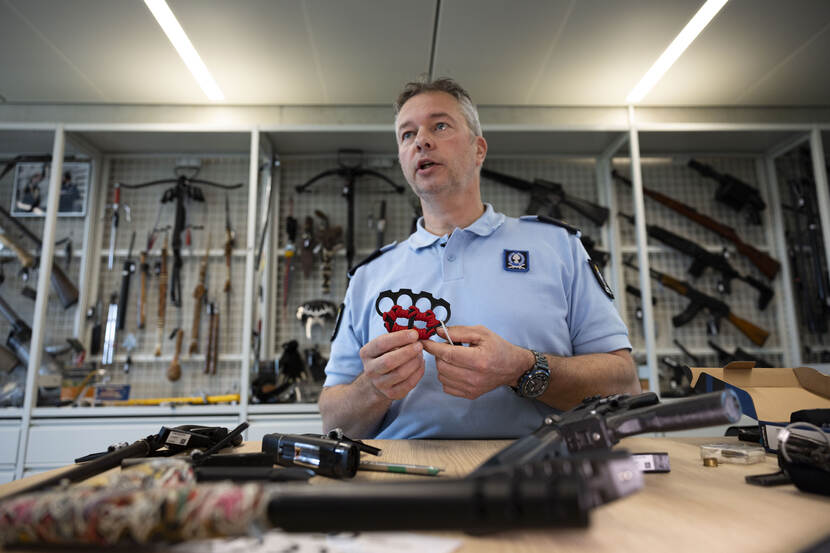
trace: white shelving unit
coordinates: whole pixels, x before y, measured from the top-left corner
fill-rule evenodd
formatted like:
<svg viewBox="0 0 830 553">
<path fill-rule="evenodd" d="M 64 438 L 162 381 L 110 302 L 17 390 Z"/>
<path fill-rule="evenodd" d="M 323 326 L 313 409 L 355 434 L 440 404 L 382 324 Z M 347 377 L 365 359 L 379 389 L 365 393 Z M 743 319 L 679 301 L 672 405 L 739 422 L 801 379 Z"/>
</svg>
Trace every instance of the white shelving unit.
<svg viewBox="0 0 830 553">
<path fill-rule="evenodd" d="M 297 182 L 291 180 L 334 160 L 338 148 L 361 148 L 369 158 L 390 161 L 384 170 L 403 183 L 394 164 L 395 149 L 389 110 L 295 108 L 282 111 L 228 108 L 221 119 L 247 121 L 239 125 L 216 125 L 209 110 L 126 108 L 120 120 L 147 120 L 153 123 L 110 123 L 103 112 L 87 110 L 91 122 L 79 121 L 67 111 L 64 124 L 33 122 L 0 123 L 0 157 L 31 152 L 55 152 L 56 161 L 64 152 L 89 155 L 94 167 L 86 219 L 74 222 L 75 239 L 84 236 L 71 267 L 80 291 L 79 305 L 71 310 L 66 328 L 88 344 L 87 308 L 96 305 L 98 293 L 121 277 L 106 274 L 107 207 L 111 182 L 142 162 L 159 171 L 171 159 L 184 156 L 231 160 L 244 185 L 245 197 L 235 198 L 232 221 L 239 236 L 233 254 L 235 304 L 231 312 L 235 335 L 222 352 L 222 382 L 242 393 L 239 405 L 122 408 L 36 407 L 36 371 L 29 369 L 24 406 L 0 409 L 0 451 L 20 453 L 0 455 L 0 481 L 65 464 L 69 457 L 156 432 L 159 426 L 192 423 L 232 425 L 246 419 L 252 424 L 247 437 L 257 439 L 267 432 L 319 432 L 320 417 L 315 404 L 250 405 L 248 395 L 252 361 L 247 345 L 256 321 L 262 318 L 263 356 L 277 357 L 285 329 L 274 314 L 281 310 L 280 260 L 286 202 Z M 756 241 L 783 263 L 775 282 L 774 316 L 768 321 L 776 342 L 761 351 L 775 353 L 787 367 L 802 363 L 784 241 L 780 231 L 780 200 L 776 193 L 775 159 L 805 141 L 812 149 L 819 203 L 826 248 L 830 243 L 830 210 L 824 161 L 830 138 L 830 124 L 782 123 L 780 114 L 772 123 L 700 123 L 699 117 L 665 116 L 665 124 L 651 111 L 640 121 L 640 111 L 604 108 L 594 113 L 584 110 L 486 108 L 481 110 L 491 163 L 510 169 L 549 163 L 553 173 L 567 166 L 593 187 L 578 191 L 610 207 L 611 221 L 596 232 L 598 246 L 612 253 L 606 275 L 616 293 L 616 305 L 629 324 L 638 352 L 646 356 L 645 371 L 653 390 L 657 387 L 657 355 L 680 352 L 665 342 L 667 328 L 657 329 L 662 311 L 653 309 L 648 300 L 656 290 L 647 277 L 638 279 L 644 298 L 645 334 L 633 325 L 631 301 L 626 299 L 623 255 L 638 253 L 641 271 L 662 256 L 663 248 L 646 244 L 644 226 L 635 232 L 615 215 L 619 208 L 631 209 L 639 221 L 651 221 L 656 208 L 643 198 L 641 186 L 652 186 L 656 161 L 695 157 L 727 161 L 727 172 L 739 169 L 760 188 L 769 206 Z M 253 265 L 258 235 L 263 220 L 265 189 L 272 185 L 272 219 L 266 240 L 264 270 Z M 50 332 L 56 318 L 40 304 L 20 314 L 30 318 L 37 340 L 56 338 Z M 214 231 L 209 257 L 212 282 L 224 280 L 220 234 Z M 630 196 L 610 179 L 610 168 L 623 165 L 630 169 L 634 188 Z M 150 376 L 164 373 L 143 349 L 133 354 L 133 374 L 145 368 Z M 41 230 L 47 254 L 67 223 L 62 218 Z M 185 250 L 183 260 L 191 275 L 205 247 L 197 242 L 192 253 Z M 125 257 L 130 232 L 122 225 L 115 253 L 120 262 Z M 220 201 L 210 215 L 209 228 L 224 228 L 224 207 Z M 49 278 L 39 278 L 37 295 L 48 298 Z M 271 183 L 269 165 L 273 153 L 282 164 Z M 329 200 L 342 203 L 336 184 L 329 186 Z M 5 198 L 11 180 L 0 181 L 0 198 Z M 193 305 L 185 300 L 185 330 Z M 183 297 L 188 300 L 193 286 L 183 283 Z M 719 242 L 705 242 L 707 248 L 718 249 Z M 703 345 L 695 343 L 694 352 L 703 353 Z M 374 249 L 358 244 L 359 253 Z M 10 290 L 10 277 L 0 293 Z M 160 363 L 170 362 L 169 350 Z"/>
</svg>

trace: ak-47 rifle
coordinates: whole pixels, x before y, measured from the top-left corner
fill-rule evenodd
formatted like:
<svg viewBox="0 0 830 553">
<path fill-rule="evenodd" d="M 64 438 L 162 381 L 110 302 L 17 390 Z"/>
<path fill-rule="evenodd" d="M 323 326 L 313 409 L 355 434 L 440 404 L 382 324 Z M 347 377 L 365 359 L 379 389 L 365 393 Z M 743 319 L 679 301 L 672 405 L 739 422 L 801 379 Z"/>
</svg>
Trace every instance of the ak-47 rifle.
<svg viewBox="0 0 830 553">
<path fill-rule="evenodd" d="M 758 189 L 729 174 L 719 172 L 709 165 L 690 159 L 688 163 L 689 167 L 705 177 L 715 180 L 719 185 L 715 194 L 715 199 L 737 212 L 748 209 L 748 219 L 751 224 L 757 225 L 761 224 L 760 214 L 766 207 Z"/>
<path fill-rule="evenodd" d="M 758 309 L 763 310 L 767 307 L 774 294 L 773 290 L 762 282 L 748 275 L 741 275 L 731 265 L 722 252 L 718 254 L 710 252 L 692 241 L 659 226 L 647 224 L 646 228 L 647 234 L 674 249 L 691 257 L 694 261 L 687 272 L 695 277 L 699 277 L 706 268 L 710 267 L 720 272 L 723 278 L 718 284 L 718 290 L 722 293 L 731 293 L 731 279 L 742 280 L 759 291 L 758 304 Z M 629 221 L 633 226 L 635 222 L 634 217 L 620 212 L 619 216 Z"/>
<path fill-rule="evenodd" d="M 205 285 L 208 263 L 209 252 L 212 238 L 208 235 L 207 245 L 204 256 L 201 262 L 199 270 L 199 279 L 193 291 L 194 303 L 194 310 L 191 335 L 192 337 L 189 349 L 189 355 L 192 355 L 198 351 L 199 334 L 201 314 L 205 303 L 204 299 L 207 291 Z"/>
<path fill-rule="evenodd" d="M 774 279 L 780 269 L 780 263 L 776 260 L 740 239 L 734 229 L 715 220 L 699 212 L 695 209 L 656 191 L 643 187 L 643 193 L 667 207 L 700 225 L 714 232 L 735 245 L 738 252 L 745 256 L 769 279 Z M 613 169 L 612 176 L 619 181 L 631 186 L 631 181 Z"/>
<path fill-rule="evenodd" d="M 527 215 L 547 215 L 557 219 L 562 219 L 560 205 L 565 205 L 578 212 L 592 221 L 598 226 L 602 226 L 607 220 L 609 215 L 608 208 L 580 198 L 569 195 L 565 192 L 562 184 L 538 178 L 531 181 L 497 172 L 483 167 L 481 171 L 481 176 L 519 190 L 530 192 L 530 201 L 526 210 Z"/>
<path fill-rule="evenodd" d="M 164 337 L 164 332 L 166 313 L 166 303 L 167 299 L 166 294 L 167 290 L 168 270 L 167 266 L 168 260 L 168 239 L 166 231 L 165 233 L 161 253 L 159 283 L 158 313 L 156 325 L 157 327 L 156 344 L 154 354 L 157 357 L 161 356 L 162 350 L 162 341 Z"/>
<path fill-rule="evenodd" d="M 691 300 L 686 309 L 681 313 L 672 318 L 672 322 L 675 327 L 683 326 L 692 320 L 701 310 L 706 309 L 712 317 L 707 326 L 710 334 L 717 335 L 721 318 L 725 318 L 754 343 L 759 346 L 763 345 L 769 336 L 769 332 L 735 315 L 727 304 L 694 288 L 687 282 L 678 280 L 666 274 L 650 268 L 650 276 L 666 287 Z M 624 260 L 625 265 L 639 272 L 639 268 L 628 260 Z"/>
<path fill-rule="evenodd" d="M 57 263 L 52 263 L 51 282 L 64 308 L 67 309 L 78 302 L 78 292 L 77 288 L 63 271 Z M 0 223 L 0 230 L 3 230 L 0 240 L 16 254 L 26 269 L 32 268 L 36 263 L 34 258 L 26 253 L 25 249 L 16 242 L 8 233 L 6 224 Z M 35 234 L 13 217 L 4 208 L 0 207 L 0 213 L 19 230 L 37 245 L 39 252 L 43 246 L 41 241 Z"/>
</svg>

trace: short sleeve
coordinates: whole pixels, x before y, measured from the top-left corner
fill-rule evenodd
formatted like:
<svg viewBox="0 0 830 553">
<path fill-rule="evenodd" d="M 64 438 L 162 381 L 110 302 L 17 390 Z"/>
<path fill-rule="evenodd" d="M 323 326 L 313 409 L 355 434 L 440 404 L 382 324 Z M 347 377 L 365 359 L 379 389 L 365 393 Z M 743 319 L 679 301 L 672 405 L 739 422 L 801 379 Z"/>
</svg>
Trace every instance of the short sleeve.
<svg viewBox="0 0 830 553">
<path fill-rule="evenodd" d="M 588 254 L 578 238 L 573 237 L 569 240 L 574 265 L 573 278 L 570 288 L 568 322 L 574 354 L 605 353 L 622 349 L 631 349 L 627 328 L 618 313 L 611 298 L 606 294 L 604 282 L 600 282 L 601 276 L 594 273 Z"/>
<path fill-rule="evenodd" d="M 331 345 L 330 357 L 325 369 L 326 377 L 324 385 L 326 387 L 350 383 L 362 373 L 363 366 L 358 352 L 362 346 L 357 337 L 352 307 L 354 303 L 352 299 L 352 292 L 353 286 L 350 286 L 346 294 L 334 338 Z"/>
</svg>

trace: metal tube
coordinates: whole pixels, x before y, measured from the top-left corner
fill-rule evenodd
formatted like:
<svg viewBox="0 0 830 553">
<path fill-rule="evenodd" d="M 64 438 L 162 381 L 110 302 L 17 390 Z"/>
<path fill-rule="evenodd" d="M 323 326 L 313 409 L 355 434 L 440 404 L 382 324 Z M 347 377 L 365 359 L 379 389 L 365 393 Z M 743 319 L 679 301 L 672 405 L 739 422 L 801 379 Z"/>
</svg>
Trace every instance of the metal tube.
<svg viewBox="0 0 830 553">
<path fill-rule="evenodd" d="M 45 326 L 52 269 L 58 207 L 59 203 L 65 145 L 64 125 L 58 125 L 55 130 L 49 188 L 40 256 L 40 265 L 38 274 L 37 293 L 33 318 L 33 332 L 30 344 L 30 353 L 26 381 L 26 390 L 22 415 L 21 432 L 14 478 L 19 479 L 23 474 L 25 458 L 28 444 L 29 430 L 33 408 L 36 403 L 37 395 L 36 380 L 42 360 Z"/>
</svg>

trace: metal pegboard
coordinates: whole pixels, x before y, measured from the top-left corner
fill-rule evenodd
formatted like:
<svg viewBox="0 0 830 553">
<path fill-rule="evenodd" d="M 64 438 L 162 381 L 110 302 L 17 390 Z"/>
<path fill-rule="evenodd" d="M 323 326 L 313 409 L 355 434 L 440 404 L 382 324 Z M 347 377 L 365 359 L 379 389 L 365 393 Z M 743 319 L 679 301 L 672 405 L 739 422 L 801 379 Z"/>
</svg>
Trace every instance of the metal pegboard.
<svg viewBox="0 0 830 553">
<path fill-rule="evenodd" d="M 641 158 L 641 164 L 644 187 L 662 193 L 699 211 L 728 226 L 733 227 L 744 242 L 757 246 L 763 251 L 769 251 L 763 226 L 747 224 L 744 213 L 738 213 L 713 199 L 717 184 L 710 179 L 703 177 L 686 165 L 689 157 L 681 158 Z M 693 241 L 706 248 L 727 248 L 733 252 L 733 258 L 737 257 L 731 244 L 722 240 L 719 236 L 646 196 L 645 201 L 647 223 L 664 227 Z M 730 174 L 753 186 L 758 187 L 757 176 L 754 159 L 745 157 L 719 157 L 715 158 L 695 158 L 701 162 L 713 166 L 718 172 Z M 633 216 L 631 188 L 615 180 L 615 188 L 620 211 Z M 635 246 L 634 227 L 626 221 L 620 221 L 620 232 L 623 245 Z M 630 179 L 631 171 L 628 159 L 614 158 L 614 167 L 618 172 Z"/>
<path fill-rule="evenodd" d="M 515 159 L 497 158 L 486 163 L 487 167 L 495 171 L 531 181 L 537 178 L 543 179 L 561 184 L 565 192 L 569 195 L 599 204 L 594 159 L 532 158 L 521 158 Z M 525 214 L 530 200 L 530 195 L 486 178 L 481 178 L 482 200 L 493 204 L 496 209 L 510 216 L 517 217 Z M 567 206 L 561 205 L 561 219 L 579 228 L 598 243 L 602 242 L 598 227 L 591 221 Z"/>
<path fill-rule="evenodd" d="M 686 281 L 699 291 L 725 302 L 734 314 L 772 333 L 762 348 L 778 348 L 781 344 L 775 332 L 776 326 L 775 304 L 771 303 L 764 311 L 759 311 L 756 304 L 757 296 L 755 290 L 738 281 L 734 281 L 732 295 L 720 295 L 716 288 L 716 279 L 710 275 L 693 280 L 685 272 L 689 261 L 684 255 L 669 251 L 663 251 L 651 254 L 650 263 L 652 268 L 680 280 Z M 690 300 L 653 280 L 652 293 L 658 302 L 654 307 L 655 326 L 657 334 L 655 343 L 657 349 L 672 347 L 672 340 L 676 338 L 688 348 L 705 348 L 707 340 L 712 338 L 707 332 L 706 322 L 710 317 L 705 310 L 696 316 L 692 321 L 681 327 L 673 327 L 671 318 L 685 310 Z M 753 343 L 725 319 L 721 323 L 717 339 L 726 346 L 732 347 L 739 346 L 743 348 L 754 347 Z M 634 269 L 625 267 L 625 282 L 637 286 L 638 276 Z M 638 323 L 633 316 L 637 301 L 629 309 L 627 323 L 631 329 Z"/>
<path fill-rule="evenodd" d="M 225 190 L 197 184 L 205 196 L 205 203 L 188 201 L 186 224 L 204 228 L 192 230 L 192 245 L 183 244 L 181 279 L 182 307 L 175 307 L 170 298 L 170 278 L 173 266 L 172 235 L 168 233 L 168 279 L 165 322 L 161 358 L 154 357 L 157 329 L 159 282 L 156 269 L 160 262 L 165 232 L 158 233 L 146 259 L 150 269 L 146 292 L 146 326 L 138 330 L 138 300 L 140 293 L 139 253 L 146 247 L 149 232 L 157 221 L 160 227 L 174 225 L 174 201 L 164 206 L 160 201 L 162 195 L 173 183 L 138 189 L 121 188 L 121 203 L 130 206 L 131 217 L 129 223 L 122 211 L 117 237 L 113 270 L 107 268 L 111 210 L 107 208 L 102 218 L 101 260 L 98 289 L 91 294 L 90 303 L 101 299 L 105 326 L 107 305 L 112 294 L 119 294 L 123 268 L 132 232 L 137 232 L 132 260 L 138 265 L 131 279 L 126 327 L 117 334 L 116 365 L 110 372 L 113 383 L 131 384 L 131 397 L 162 397 L 238 391 L 242 341 L 243 302 L 245 267 L 244 248 L 247 242 L 247 202 L 248 156 L 188 156 L 201 160 L 201 168 L 195 178 L 226 184 L 243 183 L 242 187 L 227 192 L 231 223 L 236 235 L 231 264 L 231 291 L 227 294 L 222 291 L 227 275 L 223 249 L 225 234 Z M 201 314 L 198 354 L 189 355 L 195 302 L 193 291 L 198 281 L 199 269 L 209 241 L 210 246 L 206 279 L 207 300 L 215 303 L 219 311 L 220 323 L 219 362 L 216 375 L 204 375 L 209 316 L 203 303 Z M 107 188 L 108 202 L 112 203 L 114 182 L 135 184 L 158 179 L 175 178 L 174 169 L 180 156 L 128 156 L 112 158 Z M 182 378 L 174 383 L 167 379 L 166 372 L 174 353 L 175 341 L 169 337 L 179 326 L 185 331 L 181 352 Z M 126 353 L 122 342 L 132 333 L 138 344 L 132 352 L 133 366 L 128 375 L 121 370 Z M 91 331 L 92 321 L 87 322 L 87 332 Z"/>
<path fill-rule="evenodd" d="M 330 295 L 322 295 L 319 258 L 315 258 L 313 274 L 307 278 L 303 276 L 298 255 L 291 262 L 294 267 L 288 301 L 284 305 L 285 260 L 281 255 L 274 274 L 275 284 L 274 357 L 282 354 L 281 344 L 291 339 L 298 339 L 301 350 L 316 344 L 326 356 L 333 322 L 322 329 L 315 325 L 310 340 L 305 337 L 304 327 L 296 317 L 297 307 L 307 300 L 325 299 L 339 305 L 346 291 L 346 260 L 342 251 L 335 256 Z M 347 218 L 346 200 L 340 195 L 342 182 L 338 177 L 330 177 L 313 184 L 311 193 L 296 194 L 295 186 L 302 184 L 321 172 L 338 166 L 336 157 L 285 157 L 281 159 L 280 215 L 278 222 L 278 248 L 282 251 L 286 245 L 285 221 L 290 209 L 299 222 L 298 249 L 304 219 L 318 209 L 326 212 L 333 225 L 345 226 Z M 376 217 L 380 200 L 387 200 L 386 243 L 405 240 L 409 236 L 414 215 L 412 206 L 417 200 L 410 190 L 395 159 L 390 157 L 369 157 L 365 166 L 386 175 L 393 181 L 406 187 L 406 194 L 402 195 L 387 192 L 390 188 L 378 179 L 364 178 L 358 182 L 356 196 L 355 263 L 376 249 L 376 230 L 368 224 L 370 214 Z M 530 180 L 541 178 L 561 183 L 568 194 L 596 202 L 597 190 L 593 160 L 579 159 L 511 159 L 501 158 L 487 163 L 491 169 Z M 529 200 L 528 194 L 482 178 L 482 200 L 493 204 L 495 209 L 511 216 L 519 216 L 525 213 Z M 563 207 L 563 216 L 597 240 L 601 239 L 597 226 L 567 207 Z M 319 228 L 320 220 L 315 217 L 315 229 Z"/>
<path fill-rule="evenodd" d="M 642 158 L 643 185 L 688 205 L 724 224 L 733 227 L 742 239 L 763 251 L 772 251 L 763 227 L 747 224 L 744 213 L 737 213 L 714 200 L 714 183 L 687 167 L 688 158 Z M 731 281 L 731 294 L 720 294 L 716 286 L 722 275 L 709 267 L 701 277 L 694 279 L 688 272 L 693 260 L 654 239 L 649 239 L 650 263 L 653 268 L 679 280 L 687 281 L 699 291 L 725 302 L 734 314 L 770 332 L 770 336 L 760 351 L 779 349 L 781 342 L 777 335 L 776 302 L 771 302 L 763 312 L 757 308 L 758 292 L 738 279 Z M 657 301 L 654 311 L 657 350 L 676 349 L 671 342 L 676 338 L 688 348 L 698 351 L 708 348 L 706 322 L 710 317 L 704 311 L 684 327 L 674 328 L 670 319 L 684 310 L 689 300 L 653 281 L 652 292 Z M 733 245 L 719 238 L 716 234 L 685 218 L 650 198 L 645 197 L 646 224 L 660 226 L 697 243 L 710 251 L 726 251 L 730 263 L 739 274 L 752 276 L 774 287 L 745 257 L 738 255 Z M 744 157 L 697 158 L 723 173 L 728 173 L 754 186 L 758 186 L 755 159 Z M 747 349 L 757 347 L 727 321 L 723 319 L 717 339 L 730 351 L 737 346 Z M 630 299 L 626 317 L 635 351 L 644 348 L 642 325 L 634 316 L 639 300 Z M 620 217 L 618 221 L 624 257 L 635 257 L 636 247 L 634 226 Z M 631 188 L 616 181 L 615 188 L 620 212 L 634 215 Z M 630 159 L 619 158 L 614 160 L 614 168 L 625 176 L 630 176 Z M 633 269 L 625 268 L 625 282 L 639 287 L 639 277 Z"/>
<path fill-rule="evenodd" d="M 170 359 L 134 362 L 129 373 L 125 373 L 122 369 L 124 363 L 120 362 L 107 370 L 107 374 L 98 381 L 109 384 L 130 384 L 130 399 L 145 398 L 187 397 L 204 395 L 215 395 L 233 393 L 239 393 L 239 360 L 220 360 L 215 375 L 204 374 L 204 362 L 199 359 L 190 359 L 185 356 L 181 360 L 181 378 L 175 382 L 170 382 L 166 377 Z"/>
<path fill-rule="evenodd" d="M 242 248 L 247 242 L 247 236 L 248 156 L 220 156 L 212 155 L 203 157 L 190 155 L 186 158 L 201 160 L 201 168 L 195 178 L 231 185 L 241 183 L 242 187 L 228 191 L 205 185 L 196 184 L 204 194 L 205 202 L 186 201 L 186 225 L 204 226 L 204 230 L 193 230 L 193 247 L 204 244 L 208 233 L 213 237 L 212 248 L 220 248 L 224 240 L 225 218 L 225 198 L 227 194 L 232 227 L 235 232 L 237 248 Z M 137 231 L 136 252 L 143 247 L 148 233 L 157 219 L 160 226 L 172 226 L 175 218 L 175 202 L 161 203 L 163 192 L 175 184 L 171 183 L 138 189 L 121 188 L 121 203 L 130 207 L 131 223 L 121 211 L 115 249 L 128 249 L 132 230 Z M 106 256 L 109 247 L 113 196 L 113 184 L 117 182 L 132 185 L 159 179 L 176 178 L 175 167 L 181 156 L 133 156 L 112 158 L 109 181 L 106 185 L 108 202 L 102 219 L 103 230 L 100 248 L 101 254 Z"/>
</svg>

